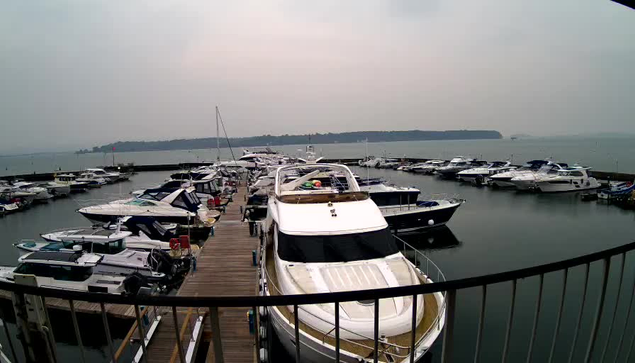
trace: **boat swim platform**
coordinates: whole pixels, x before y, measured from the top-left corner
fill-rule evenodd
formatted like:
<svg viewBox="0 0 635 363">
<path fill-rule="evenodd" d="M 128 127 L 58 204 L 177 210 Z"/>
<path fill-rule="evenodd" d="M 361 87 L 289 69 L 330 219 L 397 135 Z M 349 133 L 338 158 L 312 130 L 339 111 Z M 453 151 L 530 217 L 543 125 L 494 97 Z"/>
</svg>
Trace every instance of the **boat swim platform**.
<svg viewBox="0 0 635 363">
<path fill-rule="evenodd" d="M 196 269 L 187 276 L 178 291 L 177 296 L 237 296 L 254 295 L 258 294 L 257 267 L 253 266 L 252 251 L 258 249 L 259 239 L 250 235 L 246 222 L 242 222 L 242 208 L 243 210 L 248 189 L 241 185 L 214 228 L 214 235 L 209 237 L 201 249 L 197 258 Z M 251 308 L 218 308 L 224 362 L 256 362 L 255 337 L 249 330 L 248 312 Z M 192 339 L 196 320 L 199 316 L 203 317 L 203 329 L 196 338 L 197 345 L 194 350 L 204 349 L 208 352 L 206 362 L 214 362 L 214 348 L 208 309 L 192 309 L 189 313 L 187 308 L 177 310 L 178 326 L 182 348 L 185 354 Z M 148 362 L 179 362 L 177 341 L 172 309 L 162 309 L 162 319 L 147 347 Z"/>
</svg>

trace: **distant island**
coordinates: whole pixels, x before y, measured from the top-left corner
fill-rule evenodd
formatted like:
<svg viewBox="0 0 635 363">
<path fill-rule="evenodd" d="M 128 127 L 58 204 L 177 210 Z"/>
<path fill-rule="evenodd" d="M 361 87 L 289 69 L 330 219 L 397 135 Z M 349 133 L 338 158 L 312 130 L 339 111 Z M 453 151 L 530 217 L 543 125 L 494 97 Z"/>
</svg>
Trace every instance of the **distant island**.
<svg viewBox="0 0 635 363">
<path fill-rule="evenodd" d="M 459 130 L 437 131 L 408 130 L 410 131 L 361 131 L 355 132 L 294 135 L 287 134 L 278 136 L 268 135 L 251 137 L 229 138 L 230 146 L 239 148 L 248 147 L 286 145 L 343 143 L 368 142 L 416 141 L 437 140 L 465 140 L 488 139 L 502 139 L 501 133 L 493 130 Z M 197 139 L 180 139 L 161 141 L 121 141 L 101 146 L 92 147 L 92 152 L 97 153 L 102 152 L 122 152 L 145 151 L 176 150 L 207 149 L 216 147 L 216 138 L 199 138 Z M 228 147 L 228 140 L 221 137 L 220 142 L 221 147 Z M 87 149 L 76 151 L 82 153 L 91 152 Z"/>
</svg>

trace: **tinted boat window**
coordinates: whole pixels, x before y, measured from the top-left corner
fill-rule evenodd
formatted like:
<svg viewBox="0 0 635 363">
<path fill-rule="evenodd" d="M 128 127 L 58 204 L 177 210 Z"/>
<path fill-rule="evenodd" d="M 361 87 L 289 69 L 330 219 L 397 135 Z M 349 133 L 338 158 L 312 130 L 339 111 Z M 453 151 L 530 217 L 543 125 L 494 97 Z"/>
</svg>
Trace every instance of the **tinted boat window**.
<svg viewBox="0 0 635 363">
<path fill-rule="evenodd" d="M 278 233 L 278 255 L 285 261 L 314 263 L 319 262 L 343 262 L 381 258 L 399 252 L 389 228 L 387 228 L 382 230 L 364 233 L 340 235 L 306 236 L 288 235 L 281 232 Z"/>
</svg>

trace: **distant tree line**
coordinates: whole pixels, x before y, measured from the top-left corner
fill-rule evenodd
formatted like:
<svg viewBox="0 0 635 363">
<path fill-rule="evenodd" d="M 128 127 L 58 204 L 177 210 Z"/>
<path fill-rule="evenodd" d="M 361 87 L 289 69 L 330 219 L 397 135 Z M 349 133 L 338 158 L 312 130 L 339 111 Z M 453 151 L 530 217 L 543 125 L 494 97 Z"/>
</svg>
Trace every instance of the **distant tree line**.
<svg viewBox="0 0 635 363">
<path fill-rule="evenodd" d="M 287 134 L 278 136 L 266 135 L 252 137 L 230 138 L 229 142 L 232 147 L 246 147 L 309 144 L 350 143 L 367 141 L 375 142 L 442 140 L 502 139 L 502 135 L 498 131 L 490 130 L 459 130 L 437 131 L 410 130 L 408 131 L 361 131 L 355 132 L 294 135 Z M 118 152 L 145 151 L 174 150 L 203 149 L 216 147 L 216 138 L 199 138 L 197 139 L 179 139 L 163 141 L 121 141 L 101 146 L 93 147 L 92 152 L 110 152 L 114 150 Z M 228 140 L 221 137 L 220 142 L 221 147 L 228 147 Z"/>
</svg>

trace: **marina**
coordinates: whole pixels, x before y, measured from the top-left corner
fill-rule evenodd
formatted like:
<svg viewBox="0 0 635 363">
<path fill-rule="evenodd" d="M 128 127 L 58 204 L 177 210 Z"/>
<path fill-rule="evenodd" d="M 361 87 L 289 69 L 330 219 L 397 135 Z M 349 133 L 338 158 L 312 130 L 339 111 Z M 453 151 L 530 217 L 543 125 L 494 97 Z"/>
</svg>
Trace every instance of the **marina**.
<svg viewBox="0 0 635 363">
<path fill-rule="evenodd" d="M 3 7 L 0 79 L 0 237 L 0 363 L 483 363 L 635 363 L 635 105 L 632 101 L 635 5 L 622 1 L 553 2 L 455 1 L 299 2 L 231 2 L 15 2 Z"/>
<path fill-rule="evenodd" d="M 629 242 L 617 239 L 611 244 L 597 245 L 603 234 L 633 235 L 633 212 L 600 203 L 582 201 L 579 194 L 523 193 L 506 189 L 476 188 L 472 185 L 414 172 L 395 171 L 392 166 L 388 170 L 350 166 L 359 183 L 370 185 L 368 191 L 377 205 L 391 205 L 390 198 L 396 199 L 394 210 L 406 212 L 416 207 L 414 200 L 461 200 L 463 204 L 442 227 L 436 226 L 435 217 L 426 217 L 420 232 L 401 234 L 397 242 L 401 252 L 427 274 L 431 266 L 437 266 L 448 281 L 474 276 L 474 271 L 465 267 L 477 268 L 480 274 L 498 273 L 555 261 L 590 253 Z M 257 324 L 262 318 L 252 306 L 207 308 L 181 306 L 176 308 L 153 306 L 143 308 L 142 333 L 148 338 L 145 350 L 139 342 L 139 325 L 134 304 L 106 303 L 104 312 L 112 319 L 127 321 L 132 325 L 114 349 L 118 357 L 146 357 L 151 361 L 216 361 L 220 353 L 227 362 L 255 361 L 264 357 L 288 360 L 293 359 L 293 352 L 279 337 L 294 332 L 275 329 L 277 337 L 263 340 Z M 263 254 L 261 222 L 249 223 L 243 220 L 254 192 L 244 175 L 235 179 L 236 187 L 230 198 L 223 202 L 211 235 L 201 245 L 195 264 L 183 282 L 171 295 L 180 298 L 200 299 L 257 295 L 259 290 L 259 267 L 254 265 Z M 0 223 L 11 223 L 15 238 L 38 238 L 39 234 L 67 225 L 80 225 L 79 207 L 122 199 L 139 190 L 150 190 L 175 173 L 172 169 L 161 172 L 139 172 L 126 183 L 111 184 L 50 203 L 35 206 L 24 213 L 6 215 Z M 60 220 L 42 224 L 38 231 L 15 229 L 12 221 L 29 220 L 29 225 L 50 212 L 63 216 L 64 224 Z M 554 283 L 543 286 L 543 314 L 555 314 L 557 287 Z M 102 312 L 100 303 L 75 301 L 73 314 L 99 316 Z M 313 174 L 293 182 L 306 188 L 306 180 L 312 180 L 309 191 L 327 186 L 335 179 Z M 45 302 L 52 313 L 67 314 L 71 311 L 68 300 L 49 298 Z M 442 355 L 441 337 L 428 346 L 424 359 L 436 361 Z M 497 288 L 489 291 L 488 302 L 496 306 L 508 300 L 508 293 Z M 457 312 L 462 318 L 455 322 L 459 328 L 479 312 L 463 304 Z M 407 333 L 403 341 L 395 341 L 400 348 L 391 352 L 388 361 L 402 355 L 410 341 Z M 500 348 L 489 338 L 483 342 L 482 350 L 488 354 L 500 354 Z M 522 341 L 509 341 L 510 354 L 523 354 Z M 516 305 L 531 311 L 532 299 L 519 296 Z M 523 225 L 527 220 L 541 228 L 526 228 L 520 235 L 513 226 Z M 534 280 L 517 284 L 524 291 L 537 288 Z M 372 361 L 373 344 L 371 335 L 368 350 L 359 352 Z M 455 329 L 456 339 L 470 341 L 469 334 Z M 277 285 L 272 267 L 264 267 L 268 277 L 274 279 L 270 288 Z M 503 323 L 504 317 L 490 316 L 488 325 Z M 291 309 L 280 316 L 291 321 L 296 318 Z M 513 251 L 514 259 L 500 258 L 506 251 Z M 531 319 L 517 309 L 518 321 Z M 398 165 L 416 164 L 415 160 L 401 160 Z M 580 281 L 580 274 L 571 274 L 571 281 Z M 342 340 L 342 349 L 356 350 Z M 580 218 L 587 221 L 587 228 L 580 228 Z M 622 284 L 628 284 L 632 277 L 625 275 Z M 4 254 L 5 263 L 10 265 L 12 258 Z M 108 356 L 108 345 L 99 348 Z M 589 279 L 596 281 L 599 277 L 594 272 Z M 554 241 L 559 241 L 561 248 L 553 248 Z M 466 299 L 479 298 L 470 292 Z M 537 348 L 536 356 L 547 353 Z M 509 205 L 514 205 L 514 213 L 509 213 Z M 627 323 L 625 334 L 633 330 Z M 222 335 L 222 340 L 215 341 L 216 335 Z M 10 299 L 10 294 L 4 292 L 3 297 Z M 475 255 L 479 256 L 478 262 L 471 259 Z M 481 253 L 485 245 L 489 253 Z M 625 263 L 634 263 L 629 256 Z M 617 301 L 609 296 L 607 302 Z M 486 224 L 496 228 L 482 228 Z M 575 227 L 562 229 L 568 224 Z M 613 284 L 608 290 L 614 292 Z"/>
</svg>

